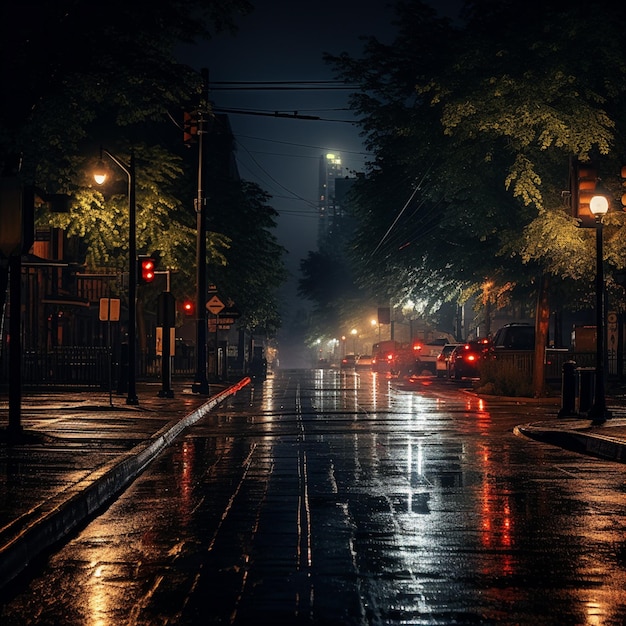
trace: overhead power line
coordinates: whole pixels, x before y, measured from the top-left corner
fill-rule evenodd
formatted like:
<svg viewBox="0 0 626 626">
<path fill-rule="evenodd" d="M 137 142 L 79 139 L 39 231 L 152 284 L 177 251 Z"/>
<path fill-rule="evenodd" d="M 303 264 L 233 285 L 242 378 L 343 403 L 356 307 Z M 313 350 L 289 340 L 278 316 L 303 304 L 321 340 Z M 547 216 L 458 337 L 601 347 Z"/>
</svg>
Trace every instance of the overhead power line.
<svg viewBox="0 0 626 626">
<path fill-rule="evenodd" d="M 301 115 L 296 111 L 289 113 L 276 111 L 272 112 L 245 110 L 222 108 L 215 107 L 213 110 L 217 112 L 222 112 L 236 114 L 240 114 L 286 118 L 310 120 L 320 120 L 323 119 L 317 116 Z"/>
<path fill-rule="evenodd" d="M 280 91 L 285 90 L 350 90 L 360 89 L 360 85 L 356 84 L 347 84 L 340 81 L 327 80 L 323 81 L 216 81 L 211 83 L 210 87 L 211 91 L 240 90 L 248 90 L 252 91 L 259 90 L 276 90 Z"/>
<path fill-rule="evenodd" d="M 276 111 L 272 112 L 264 111 L 257 111 L 214 107 L 212 111 L 223 113 L 263 116 L 270 117 L 294 119 L 343 123 L 351 124 L 355 124 L 357 120 L 348 120 L 324 118 L 318 116 L 302 115 L 297 111 L 290 112 L 282 112 Z"/>
</svg>

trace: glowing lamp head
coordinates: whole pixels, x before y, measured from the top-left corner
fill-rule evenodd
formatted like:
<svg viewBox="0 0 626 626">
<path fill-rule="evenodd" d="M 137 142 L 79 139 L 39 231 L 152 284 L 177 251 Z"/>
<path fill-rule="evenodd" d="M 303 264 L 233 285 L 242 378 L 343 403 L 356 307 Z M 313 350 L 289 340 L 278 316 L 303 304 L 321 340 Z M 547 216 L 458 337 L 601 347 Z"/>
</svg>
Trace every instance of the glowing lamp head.
<svg viewBox="0 0 626 626">
<path fill-rule="evenodd" d="M 596 195 L 591 198 L 589 206 L 590 210 L 593 215 L 597 217 L 601 217 L 607 213 L 609 207 L 608 200 L 605 196 L 601 195 Z"/>
<path fill-rule="evenodd" d="M 93 173 L 94 181 L 99 185 L 103 185 L 107 178 L 107 171 L 105 166 L 102 160 L 100 160 L 97 165 Z"/>
</svg>

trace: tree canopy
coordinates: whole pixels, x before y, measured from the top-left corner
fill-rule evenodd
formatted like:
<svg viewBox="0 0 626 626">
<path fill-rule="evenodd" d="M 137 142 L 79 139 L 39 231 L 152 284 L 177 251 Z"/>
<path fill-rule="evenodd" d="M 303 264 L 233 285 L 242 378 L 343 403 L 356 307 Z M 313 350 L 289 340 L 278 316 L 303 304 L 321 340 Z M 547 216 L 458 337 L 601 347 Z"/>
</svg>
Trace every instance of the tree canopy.
<svg viewBox="0 0 626 626">
<path fill-rule="evenodd" d="M 194 287 L 196 213 L 194 209 L 196 161 L 182 146 L 182 111 L 202 107 L 211 116 L 202 75 L 178 59 L 177 46 L 206 39 L 223 30 L 236 31 L 237 16 L 253 11 L 248 0 L 170 0 L 160 3 L 112 1 L 103 6 L 80 0 L 51 2 L 4 3 L 0 9 L 0 75 L 5 86 L 10 85 L 10 96 L 0 101 L 0 159 L 4 176 L 17 174 L 22 181 L 51 193 L 72 194 L 69 213 L 48 214 L 40 208 L 37 214 L 38 224 L 62 227 L 71 236 L 82 238 L 83 261 L 94 267 L 128 267 L 128 203 L 126 174 L 111 164 L 114 183 L 100 190 L 90 177 L 102 145 L 128 164 L 131 149 L 136 160 L 137 212 L 137 251 L 145 253 L 159 252 L 162 266 L 176 270 L 175 284 L 188 295 Z M 282 279 L 281 251 L 274 241 L 267 195 L 239 180 L 237 192 L 225 191 L 225 167 L 213 168 L 210 183 L 214 206 L 220 206 L 219 193 L 227 193 L 230 215 L 240 217 L 239 228 L 221 232 L 219 219 L 208 234 L 207 261 L 213 266 L 237 265 L 238 257 L 229 252 L 243 248 L 237 238 L 245 238 L 250 254 L 260 257 L 271 249 L 275 263 L 266 267 L 238 264 L 238 271 L 223 272 L 225 291 L 241 292 L 240 307 L 246 309 L 248 322 L 271 317 L 275 326 L 278 322 L 272 290 Z M 236 286 L 255 276 L 259 291 L 249 298 Z M 205 157 L 214 163 L 227 155 L 222 152 Z"/>
<path fill-rule="evenodd" d="M 489 281 L 499 289 L 528 294 L 538 291 L 539 277 L 547 273 L 554 282 L 589 281 L 593 275 L 593 238 L 589 229 L 579 228 L 569 208 L 570 161 L 594 161 L 613 197 L 613 207 L 619 207 L 619 167 L 624 148 L 625 43 L 626 10 L 620 5 L 602 1 L 581 4 L 528 2 L 521 13 L 517 2 L 466 2 L 459 23 L 438 16 L 431 7 L 417 0 L 397 3 L 398 36 L 389 46 L 370 38 L 361 59 L 345 55 L 327 57 L 342 79 L 361 85 L 351 104 L 360 117 L 363 135 L 374 156 L 366 176 L 356 182 L 358 229 L 355 248 L 359 249 L 359 282 L 396 301 L 425 301 L 436 308 L 443 299 L 452 299 Z M 624 266 L 624 257 L 615 253 L 623 241 L 624 213 L 615 209 L 608 218 L 607 256 L 616 267 Z"/>
</svg>

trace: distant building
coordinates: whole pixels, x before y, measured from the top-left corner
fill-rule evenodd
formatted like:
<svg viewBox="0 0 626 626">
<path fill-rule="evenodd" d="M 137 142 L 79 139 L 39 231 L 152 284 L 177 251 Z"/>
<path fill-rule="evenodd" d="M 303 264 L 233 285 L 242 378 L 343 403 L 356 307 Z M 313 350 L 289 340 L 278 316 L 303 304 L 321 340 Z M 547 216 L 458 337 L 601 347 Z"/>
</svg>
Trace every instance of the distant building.
<svg viewBox="0 0 626 626">
<path fill-rule="evenodd" d="M 320 157 L 319 190 L 319 205 L 318 248 L 323 248 L 326 243 L 334 241 L 334 237 L 345 229 L 346 206 L 348 193 L 355 179 L 344 175 L 340 153 L 328 153 Z"/>
<path fill-rule="evenodd" d="M 328 153 L 320 157 L 318 202 L 319 206 L 318 241 L 318 247 L 322 246 L 331 231 L 339 209 L 336 203 L 336 180 L 343 177 L 343 170 L 340 153 Z"/>
</svg>

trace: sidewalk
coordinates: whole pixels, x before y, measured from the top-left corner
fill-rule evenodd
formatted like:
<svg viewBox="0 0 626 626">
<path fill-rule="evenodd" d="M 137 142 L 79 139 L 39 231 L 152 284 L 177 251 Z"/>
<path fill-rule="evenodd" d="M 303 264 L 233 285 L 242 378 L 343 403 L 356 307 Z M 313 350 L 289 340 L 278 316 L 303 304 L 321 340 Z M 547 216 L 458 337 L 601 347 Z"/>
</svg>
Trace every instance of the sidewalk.
<svg viewBox="0 0 626 626">
<path fill-rule="evenodd" d="M 612 404 L 607 398 L 609 412 L 613 413 L 611 418 L 601 425 L 593 425 L 592 420 L 583 416 L 569 417 L 557 417 L 553 420 L 548 420 L 520 425 L 514 428 L 515 435 L 524 436 L 582 454 L 587 454 L 603 459 L 622 463 L 626 463 L 626 410 L 623 405 Z"/>
<path fill-rule="evenodd" d="M 211 385 L 209 396 L 191 393 L 191 382 L 172 384 L 173 398 L 160 398 L 161 383 L 141 383 L 137 385 L 138 405 L 127 405 L 124 397 L 98 391 L 23 393 L 21 408 L 22 434 L 16 442 L 7 443 L 5 435 L 0 441 L 0 589 L 25 570 L 36 557 L 64 538 L 97 511 L 109 503 L 168 445 L 185 429 L 200 419 L 218 404 L 251 382 L 248 377 L 236 383 Z M 8 399 L 4 395 L 0 400 L 0 430 L 5 431 L 8 424 Z"/>
</svg>

